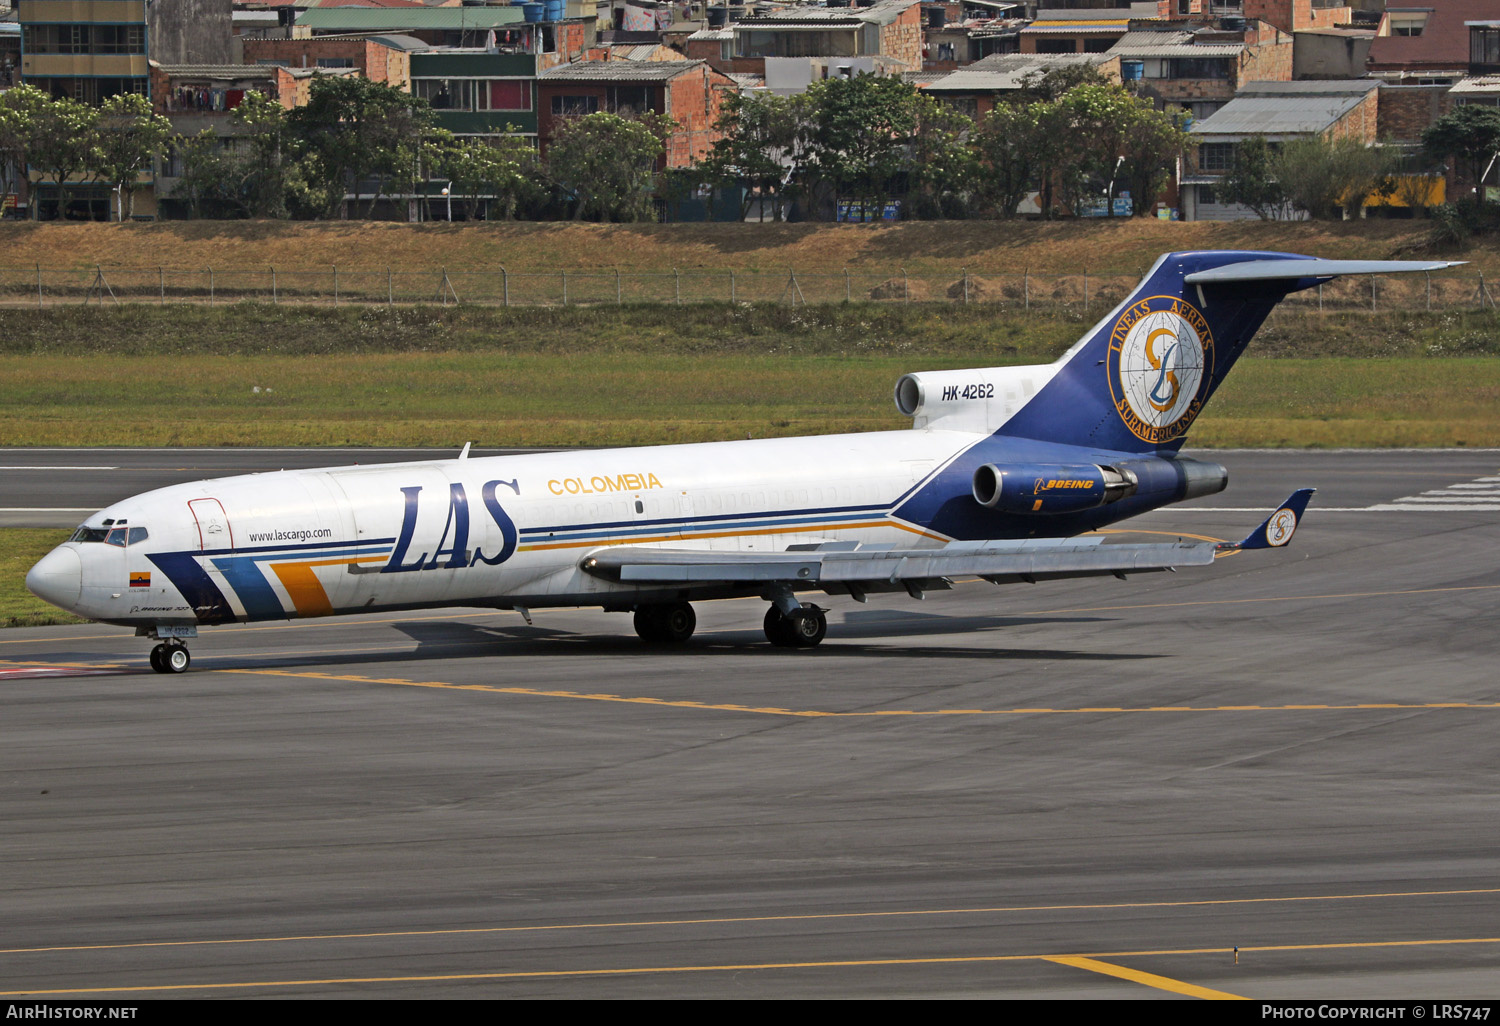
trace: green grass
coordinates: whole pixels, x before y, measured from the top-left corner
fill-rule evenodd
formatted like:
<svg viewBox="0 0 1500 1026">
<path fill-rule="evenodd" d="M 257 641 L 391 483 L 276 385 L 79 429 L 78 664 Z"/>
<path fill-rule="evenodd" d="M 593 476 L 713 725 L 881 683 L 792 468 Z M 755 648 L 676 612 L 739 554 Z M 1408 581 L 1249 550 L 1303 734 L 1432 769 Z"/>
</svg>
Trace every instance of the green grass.
<svg viewBox="0 0 1500 1026">
<path fill-rule="evenodd" d="M 71 530 L 8 528 L 0 530 L 0 626 L 8 627 L 79 623 L 86 622 L 46 603 L 32 595 L 25 589 L 24 578 L 27 571 L 48 551 L 65 540 L 71 534 Z"/>
<path fill-rule="evenodd" d="M 1067 317 L 1033 317 L 984 306 L 858 304 L 808 308 L 699 306 L 529 310 L 500 309 L 292 310 L 255 305 L 8 312 L 0 350 L 0 443 L 12 445 L 459 445 L 623 445 L 886 429 L 905 425 L 889 400 L 893 383 L 906 371 L 1049 361 L 1087 326 Z M 1493 413 L 1500 382 L 1500 316 L 1493 311 L 1369 314 L 1280 311 L 1253 345 L 1258 356 L 1243 359 L 1192 435 L 1194 445 L 1500 445 L 1500 420 Z"/>
</svg>

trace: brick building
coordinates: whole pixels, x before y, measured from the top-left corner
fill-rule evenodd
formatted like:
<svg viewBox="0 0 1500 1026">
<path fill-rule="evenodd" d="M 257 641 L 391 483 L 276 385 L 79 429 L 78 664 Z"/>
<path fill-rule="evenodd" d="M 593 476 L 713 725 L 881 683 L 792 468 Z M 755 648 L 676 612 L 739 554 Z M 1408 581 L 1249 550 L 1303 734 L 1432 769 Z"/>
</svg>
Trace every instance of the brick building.
<svg viewBox="0 0 1500 1026">
<path fill-rule="evenodd" d="M 1350 25 L 1353 13 L 1350 7 L 1335 0 L 1243 0 L 1243 14 L 1245 18 L 1265 22 L 1287 33 L 1313 29 L 1326 29 Z"/>
<path fill-rule="evenodd" d="M 668 140 L 662 168 L 686 167 L 705 156 L 719 136 L 715 128 L 725 94 L 735 89 L 734 82 L 702 61 L 657 62 L 617 61 L 566 64 L 543 72 L 538 79 L 538 129 L 543 151 L 561 119 L 604 111 L 629 115 L 650 111 L 672 117 L 679 125 Z"/>
<path fill-rule="evenodd" d="M 1257 217 L 1249 208 L 1223 201 L 1215 192 L 1219 182 L 1232 165 L 1236 146 L 1248 136 L 1262 136 L 1273 145 L 1290 140 L 1317 137 L 1329 139 L 1352 138 L 1371 144 L 1377 139 L 1379 108 L 1379 83 L 1368 79 L 1339 81 L 1261 82 L 1248 85 L 1217 113 L 1189 127 L 1192 142 L 1188 172 L 1180 182 L 1183 220 L 1243 220 Z"/>
<path fill-rule="evenodd" d="M 1500 0 L 1427 0 L 1422 6 L 1389 6 L 1382 17 L 1366 61 L 1366 73 L 1388 82 L 1418 85 L 1451 85 L 1468 74 L 1470 66 L 1470 27 L 1465 23 L 1500 18 Z"/>
<path fill-rule="evenodd" d="M 405 90 L 409 89 L 411 54 L 428 49 L 430 45 L 411 36 L 395 34 L 384 36 L 325 36 L 285 39 L 244 39 L 243 58 L 245 64 L 276 65 L 292 68 L 318 68 L 329 69 L 352 68 L 365 78 Z"/>
<path fill-rule="evenodd" d="M 1123 72 L 1128 64 L 1138 63 L 1140 88 L 1165 106 L 1187 109 L 1196 120 L 1208 117 L 1235 97 L 1242 86 L 1249 82 L 1291 81 L 1293 68 L 1293 37 L 1265 23 L 1247 22 L 1243 28 L 1228 30 L 1205 26 L 1193 30 L 1131 31 L 1107 52 L 1121 60 Z"/>
</svg>

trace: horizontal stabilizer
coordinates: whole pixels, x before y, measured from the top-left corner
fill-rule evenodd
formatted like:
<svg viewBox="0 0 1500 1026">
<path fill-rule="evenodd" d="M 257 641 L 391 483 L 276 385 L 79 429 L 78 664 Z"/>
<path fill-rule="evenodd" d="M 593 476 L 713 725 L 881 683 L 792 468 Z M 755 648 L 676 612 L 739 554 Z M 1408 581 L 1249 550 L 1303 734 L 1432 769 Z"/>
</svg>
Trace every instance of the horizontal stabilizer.
<svg viewBox="0 0 1500 1026">
<path fill-rule="evenodd" d="M 1187 274 L 1183 280 L 1189 285 L 1297 279 L 1346 275 L 1423 272 L 1437 271 L 1460 265 L 1467 261 L 1407 261 L 1298 259 L 1275 259 L 1237 262 Z"/>
</svg>

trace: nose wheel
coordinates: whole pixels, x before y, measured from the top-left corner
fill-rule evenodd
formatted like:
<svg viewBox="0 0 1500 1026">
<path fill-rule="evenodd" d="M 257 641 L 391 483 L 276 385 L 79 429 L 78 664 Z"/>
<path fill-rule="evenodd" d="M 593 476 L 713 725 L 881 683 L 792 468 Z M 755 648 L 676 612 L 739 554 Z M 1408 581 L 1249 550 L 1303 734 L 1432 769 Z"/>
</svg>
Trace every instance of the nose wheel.
<svg viewBox="0 0 1500 1026">
<path fill-rule="evenodd" d="M 191 657 L 186 647 L 180 643 L 168 643 L 157 644 L 150 652 L 150 663 L 153 670 L 159 673 L 183 673 L 189 668 Z"/>
</svg>

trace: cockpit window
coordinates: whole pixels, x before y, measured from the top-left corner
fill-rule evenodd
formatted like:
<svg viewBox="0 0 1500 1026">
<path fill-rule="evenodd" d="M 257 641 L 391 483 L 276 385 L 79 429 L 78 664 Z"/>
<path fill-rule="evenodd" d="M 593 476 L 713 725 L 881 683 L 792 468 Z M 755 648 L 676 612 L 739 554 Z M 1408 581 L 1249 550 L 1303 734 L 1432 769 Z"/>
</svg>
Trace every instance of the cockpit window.
<svg viewBox="0 0 1500 1026">
<path fill-rule="evenodd" d="M 113 545 L 124 547 L 146 540 L 150 535 L 145 527 L 90 527 L 85 525 L 78 528 L 69 540 L 73 542 L 103 542 Z"/>
</svg>

